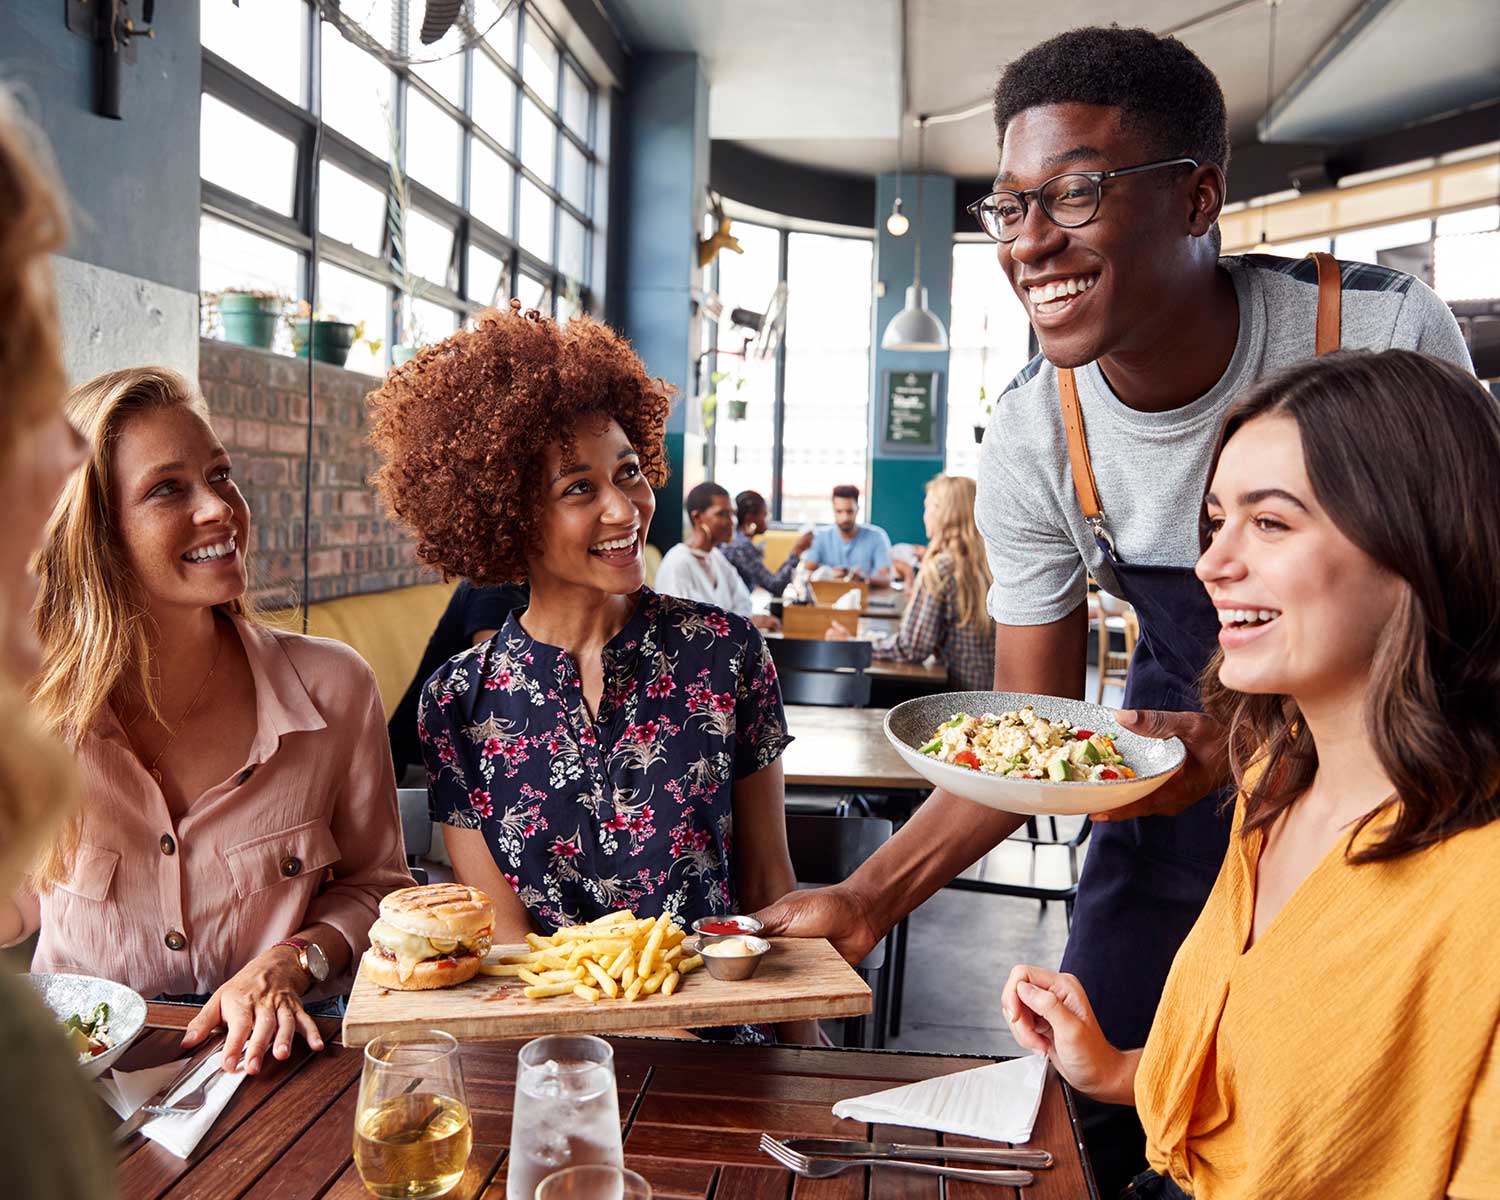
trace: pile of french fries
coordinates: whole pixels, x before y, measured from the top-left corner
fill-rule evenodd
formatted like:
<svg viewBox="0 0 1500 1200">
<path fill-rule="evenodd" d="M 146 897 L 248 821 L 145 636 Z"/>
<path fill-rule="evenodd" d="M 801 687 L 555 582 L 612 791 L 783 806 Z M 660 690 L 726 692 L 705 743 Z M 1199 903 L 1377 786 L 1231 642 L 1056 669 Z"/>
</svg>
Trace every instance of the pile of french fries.
<svg viewBox="0 0 1500 1200">
<path fill-rule="evenodd" d="M 702 965 L 702 955 L 684 955 L 685 931 L 668 917 L 637 918 L 633 912 L 621 910 L 585 925 L 561 929 L 549 936 L 527 934 L 530 953 L 501 956 L 480 966 L 481 973 L 491 976 L 514 977 L 526 984 L 523 995 L 534 1000 L 570 995 L 592 1002 L 607 999 L 633 1002 L 652 994 L 672 995 L 685 975 Z"/>
</svg>

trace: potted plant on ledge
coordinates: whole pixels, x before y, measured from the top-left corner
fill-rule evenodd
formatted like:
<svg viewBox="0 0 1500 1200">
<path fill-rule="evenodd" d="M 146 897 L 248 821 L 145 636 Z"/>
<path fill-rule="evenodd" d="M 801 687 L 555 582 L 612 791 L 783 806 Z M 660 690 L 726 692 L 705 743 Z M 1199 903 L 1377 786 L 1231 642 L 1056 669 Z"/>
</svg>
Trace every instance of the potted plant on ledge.
<svg viewBox="0 0 1500 1200">
<path fill-rule="evenodd" d="M 203 296 L 209 327 L 216 323 L 226 342 L 236 345 L 267 349 L 273 344 L 277 325 L 287 305 L 285 297 L 275 293 L 244 288 L 229 288 Z"/>
<path fill-rule="evenodd" d="M 289 319 L 294 351 L 298 357 L 307 358 L 310 350 L 313 360 L 343 367 L 355 343 L 366 343 L 372 354 L 378 353 L 384 340 L 365 337 L 365 322 L 349 323 L 311 312 L 306 301 L 300 301 L 296 316 Z"/>
</svg>

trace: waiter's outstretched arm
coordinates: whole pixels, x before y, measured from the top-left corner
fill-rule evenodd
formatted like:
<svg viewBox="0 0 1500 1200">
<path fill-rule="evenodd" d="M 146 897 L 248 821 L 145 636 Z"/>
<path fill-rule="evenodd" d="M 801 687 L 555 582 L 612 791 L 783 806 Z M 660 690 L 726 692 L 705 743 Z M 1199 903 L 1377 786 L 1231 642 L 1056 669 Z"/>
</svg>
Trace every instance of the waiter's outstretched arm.
<svg viewBox="0 0 1500 1200">
<path fill-rule="evenodd" d="M 893 925 L 1021 826 L 1025 818 L 989 809 L 939 789 L 934 791 L 901 830 L 846 881 L 831 887 L 792 893 L 758 914 L 770 933 L 827 937 L 850 962 L 858 962 Z M 1085 689 L 1088 624 L 1085 603 L 1056 622 L 1034 626 L 997 625 L 994 687 L 999 690 L 1082 698 Z"/>
</svg>

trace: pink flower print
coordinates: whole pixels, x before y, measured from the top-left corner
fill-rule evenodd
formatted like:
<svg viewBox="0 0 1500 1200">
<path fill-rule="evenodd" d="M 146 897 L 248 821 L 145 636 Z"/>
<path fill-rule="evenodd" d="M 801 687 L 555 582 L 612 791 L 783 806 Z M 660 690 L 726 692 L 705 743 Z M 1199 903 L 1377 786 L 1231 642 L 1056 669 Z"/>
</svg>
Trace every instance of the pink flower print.
<svg viewBox="0 0 1500 1200">
<path fill-rule="evenodd" d="M 712 705 L 715 710 L 719 712 L 729 712 L 733 710 L 734 702 L 732 695 L 728 693 L 712 694 L 711 699 Z"/>
<path fill-rule="evenodd" d="M 469 798 L 471 807 L 483 818 L 490 818 L 493 813 L 493 807 L 491 799 L 484 790 L 476 788 L 471 791 Z"/>
<path fill-rule="evenodd" d="M 487 757 L 494 757 L 504 752 L 504 745 L 499 738 L 488 738 L 483 745 L 483 754 Z"/>
<path fill-rule="evenodd" d="M 580 848 L 557 837 L 550 848 L 550 852 L 554 857 L 573 858 L 581 854 Z"/>
<path fill-rule="evenodd" d="M 503 877 L 514 892 L 519 892 L 520 888 L 520 882 L 518 877 L 503 873 Z"/>
<path fill-rule="evenodd" d="M 593 745 L 597 742 L 592 726 L 586 726 L 580 734 L 579 739 L 580 743 L 586 745 Z"/>
<path fill-rule="evenodd" d="M 495 677 L 495 682 L 498 687 L 508 689 L 510 688 L 513 680 L 512 672 L 508 670 L 499 671 Z"/>
<path fill-rule="evenodd" d="M 676 686 L 675 681 L 670 675 L 661 674 L 647 683 L 646 693 L 649 698 L 656 699 L 662 699 L 670 696 L 675 690 Z"/>
</svg>

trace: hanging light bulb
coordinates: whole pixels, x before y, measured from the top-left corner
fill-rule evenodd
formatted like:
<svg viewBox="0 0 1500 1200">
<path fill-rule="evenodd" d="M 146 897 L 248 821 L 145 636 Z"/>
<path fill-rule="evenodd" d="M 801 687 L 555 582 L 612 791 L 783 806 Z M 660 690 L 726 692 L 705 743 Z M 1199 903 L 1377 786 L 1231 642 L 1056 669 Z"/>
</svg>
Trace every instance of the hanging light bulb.
<svg viewBox="0 0 1500 1200">
<path fill-rule="evenodd" d="M 893 236 L 898 237 L 904 236 L 908 231 L 910 223 L 903 210 L 903 201 L 899 196 L 894 199 L 892 209 L 887 219 L 886 224 L 887 231 Z"/>
<path fill-rule="evenodd" d="M 920 275 L 922 240 L 923 175 L 923 153 L 926 117 L 918 117 L 919 168 L 917 178 L 917 214 L 918 234 L 914 243 L 914 276 L 912 285 L 906 289 L 905 307 L 889 322 L 883 334 L 881 344 L 883 349 L 931 352 L 942 352 L 948 350 L 948 337 L 942 322 L 928 308 L 927 289 L 921 285 Z"/>
</svg>

